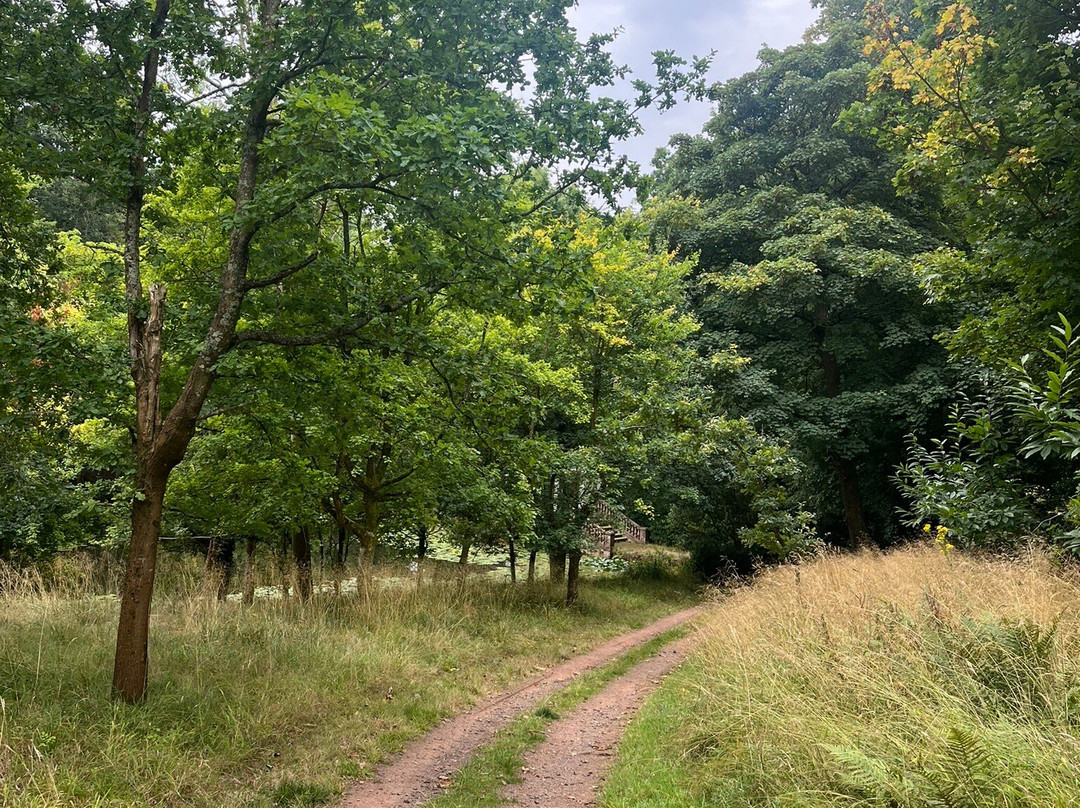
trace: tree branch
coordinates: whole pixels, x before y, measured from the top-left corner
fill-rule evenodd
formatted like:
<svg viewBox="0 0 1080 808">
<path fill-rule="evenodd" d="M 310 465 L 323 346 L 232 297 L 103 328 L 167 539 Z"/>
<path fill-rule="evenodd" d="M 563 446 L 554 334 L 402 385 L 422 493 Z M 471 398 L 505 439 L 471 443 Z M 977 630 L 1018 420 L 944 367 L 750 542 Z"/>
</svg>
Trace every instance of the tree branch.
<svg viewBox="0 0 1080 808">
<path fill-rule="evenodd" d="M 434 296 L 450 285 L 450 281 L 443 281 L 422 287 L 419 291 L 397 297 L 392 301 L 382 304 L 373 311 L 359 317 L 345 325 L 317 333 L 289 335 L 267 330 L 249 330 L 238 333 L 234 338 L 234 344 L 249 342 L 255 342 L 292 347 L 305 347 L 332 343 L 355 334 L 380 317 L 397 311 L 419 300 Z"/>
<path fill-rule="evenodd" d="M 243 287 L 245 292 L 257 289 L 265 288 L 279 283 L 302 270 L 313 263 L 319 257 L 319 252 L 316 251 L 300 262 L 266 278 L 258 279 L 251 279 L 246 282 Z"/>
</svg>

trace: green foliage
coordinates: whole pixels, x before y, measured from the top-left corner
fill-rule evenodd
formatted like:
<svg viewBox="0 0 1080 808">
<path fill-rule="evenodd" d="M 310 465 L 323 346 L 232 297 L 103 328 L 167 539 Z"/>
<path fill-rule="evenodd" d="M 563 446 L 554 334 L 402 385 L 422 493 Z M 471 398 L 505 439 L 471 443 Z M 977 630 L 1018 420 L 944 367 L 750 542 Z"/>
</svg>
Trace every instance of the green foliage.
<svg viewBox="0 0 1080 808">
<path fill-rule="evenodd" d="M 1076 387 L 1077 377 L 1080 373 L 1080 334 L 1075 334 L 1072 325 L 1064 315 L 1059 313 L 1061 325 L 1054 326 L 1049 336 L 1051 347 L 1042 350 L 1054 365 L 1045 371 L 1046 383 L 1038 383 L 1032 375 L 1033 358 L 1026 354 L 1013 368 L 1015 374 L 1012 386 L 1012 407 L 1025 432 L 1025 443 L 1020 449 L 1021 455 L 1027 457 L 1038 456 L 1045 459 L 1053 455 L 1073 461 L 1080 456 L 1080 410 L 1076 407 L 1078 392 Z"/>
<path fill-rule="evenodd" d="M 897 469 L 896 480 L 908 506 L 904 524 L 915 528 L 932 521 L 947 526 L 951 539 L 960 546 L 977 547 L 1009 546 L 1035 527 L 1035 514 L 1022 481 L 1016 443 L 1008 438 L 1002 423 L 1008 416 L 988 400 L 954 407 L 947 437 L 933 441 L 929 447 L 922 445 L 914 435 L 910 436 L 907 459 Z"/>
<path fill-rule="evenodd" d="M 937 189 L 971 249 L 968 273 L 939 276 L 938 286 L 968 303 L 968 317 L 951 342 L 956 350 L 994 364 L 1032 349 L 1057 310 L 1073 314 L 1073 270 L 1080 255 L 1077 216 L 1077 123 L 1080 117 L 1080 64 L 1075 43 L 1076 18 L 1068 4 L 976 0 L 945 4 L 917 2 L 909 13 L 873 3 L 868 8 L 867 52 L 874 60 L 869 101 L 852 109 L 851 124 L 876 136 L 900 157 L 896 183 L 903 192 Z"/>
<path fill-rule="evenodd" d="M 463 543 L 534 539 L 538 482 L 553 470 L 588 483 L 559 542 L 580 544 L 580 522 L 611 466 L 595 448 L 607 435 L 562 440 L 541 421 L 579 428 L 590 394 L 595 428 L 599 398 L 629 367 L 676 365 L 678 341 L 694 324 L 669 310 L 680 302 L 680 264 L 646 252 L 633 216 L 609 228 L 580 214 L 586 192 L 613 200 L 638 172 L 612 145 L 637 133 L 637 111 L 699 93 L 708 61 L 657 53 L 655 79 L 636 78 L 633 104 L 602 94 L 626 76 L 607 51 L 610 35 L 580 41 L 566 19 L 566 4 L 469 2 L 463 5 L 320 2 L 216 6 L 174 0 L 130 8 L 128 3 L 24 4 L 0 23 L 0 139 L 4 276 L 22 283 L 20 295 L 3 295 L 13 318 L 29 319 L 28 355 L 3 357 L 20 375 L 2 380 L 0 402 L 35 399 L 43 412 L 26 412 L 21 438 L 40 439 L 45 453 L 4 446 L 6 474 L 20 508 L 3 508 L 0 555 L 45 553 L 73 544 L 115 542 L 129 510 L 135 461 L 151 457 L 148 446 L 122 446 L 136 416 L 129 375 L 141 379 L 136 332 L 147 316 L 146 286 L 167 286 L 160 395 L 144 422 L 183 423 L 167 467 L 185 458 L 171 485 L 163 527 L 174 536 L 279 538 L 289 531 L 332 526 L 371 556 L 382 534 L 451 525 Z M 45 292 L 66 289 L 80 354 L 105 372 L 85 405 L 73 395 L 98 368 L 72 367 L 70 377 L 20 370 L 29 361 L 58 368 L 40 352 Z M 608 402 L 611 424 L 638 411 L 629 384 Z M 60 254 L 42 217 L 73 231 Z M 574 343 L 595 336 L 603 369 Z M 540 355 L 540 334 L 561 341 L 557 356 Z M 79 516 L 86 531 L 60 531 Z M 45 411 L 56 424 L 39 436 Z M 535 248 L 546 231 L 552 249 Z"/>
<path fill-rule="evenodd" d="M 904 432 L 929 427 L 952 392 L 944 352 L 934 337 L 950 321 L 944 306 L 928 305 L 913 268 L 913 257 L 934 246 L 942 231 L 932 197 L 897 200 L 891 185 L 891 158 L 868 137 L 837 128 L 836 119 L 845 108 L 865 95 L 868 68 L 846 27 L 825 39 L 778 51 L 764 50 L 758 70 L 714 88 L 716 112 L 701 136 L 677 138 L 660 171 L 660 192 L 687 198 L 683 205 L 665 207 L 656 231 L 681 251 L 700 255 L 692 294 L 704 325 L 696 345 L 707 359 L 736 350 L 750 361 L 744 372 L 716 379 L 729 413 L 742 415 L 768 436 L 788 446 L 806 470 L 792 494 L 807 504 L 825 535 L 859 542 L 864 518 L 878 541 L 889 541 L 896 529 L 888 515 L 897 499 L 888 482 L 890 468 L 901 459 Z"/>
<path fill-rule="evenodd" d="M 929 449 L 911 435 L 907 462 L 900 466 L 896 478 L 910 505 L 908 524 L 914 527 L 931 520 L 946 525 L 959 542 L 983 547 L 1012 543 L 1038 529 L 1072 549 L 1077 547 L 1076 459 L 1080 456 L 1080 424 L 1074 400 L 1077 338 L 1068 319 L 1060 315 L 1061 325 L 1054 327 L 1040 359 L 1028 354 L 1012 365 L 1006 377 L 997 377 L 998 394 L 954 410 L 948 437 L 934 442 Z"/>
</svg>

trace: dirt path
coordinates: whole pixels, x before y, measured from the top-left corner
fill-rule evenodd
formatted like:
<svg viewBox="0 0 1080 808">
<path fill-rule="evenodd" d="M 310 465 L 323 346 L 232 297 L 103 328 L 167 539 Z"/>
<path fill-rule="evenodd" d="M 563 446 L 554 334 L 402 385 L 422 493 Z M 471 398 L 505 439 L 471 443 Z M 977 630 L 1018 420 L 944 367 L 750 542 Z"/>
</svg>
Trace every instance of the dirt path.
<svg viewBox="0 0 1080 808">
<path fill-rule="evenodd" d="M 465 714 L 449 719 L 415 742 L 393 761 L 380 768 L 373 779 L 359 783 L 346 793 L 337 808 L 417 808 L 441 790 L 450 777 L 467 762 L 475 750 L 491 741 L 497 731 L 559 689 L 579 674 L 610 662 L 632 648 L 646 642 L 687 621 L 699 612 L 696 607 L 673 614 L 639 630 L 614 638 L 586 654 L 564 662 L 517 688 L 494 697 Z M 665 650 L 658 658 L 667 659 L 669 655 Z"/>
<path fill-rule="evenodd" d="M 569 714 L 559 719 L 548 728 L 545 741 L 526 756 L 523 769 L 523 782 L 508 787 L 502 791 L 502 798 L 517 806 L 544 806 L 548 808 L 568 808 L 572 806 L 594 806 L 597 792 L 614 760 L 615 749 L 628 723 L 649 693 L 657 688 L 661 678 L 675 668 L 685 656 L 688 643 L 682 640 L 640 663 Z"/>
</svg>

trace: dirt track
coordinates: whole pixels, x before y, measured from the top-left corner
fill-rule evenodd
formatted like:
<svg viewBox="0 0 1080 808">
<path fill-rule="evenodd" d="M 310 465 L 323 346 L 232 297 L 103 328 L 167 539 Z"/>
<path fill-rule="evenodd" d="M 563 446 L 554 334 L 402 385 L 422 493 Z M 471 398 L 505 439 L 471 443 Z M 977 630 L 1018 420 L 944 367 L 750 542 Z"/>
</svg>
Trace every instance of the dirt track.
<svg viewBox="0 0 1080 808">
<path fill-rule="evenodd" d="M 675 668 L 685 656 L 687 642 L 683 641 L 667 647 L 612 681 L 600 692 L 548 728 L 545 741 L 526 756 L 523 769 L 523 782 L 508 787 L 502 791 L 503 798 L 516 805 L 561 808 L 568 806 L 594 806 L 597 792 L 614 760 L 615 749 L 629 722 L 647 696 L 659 686 L 660 678 Z"/>
<path fill-rule="evenodd" d="M 343 796 L 337 808 L 417 808 L 438 793 L 452 775 L 464 765 L 478 748 L 490 742 L 497 731 L 559 689 L 579 674 L 610 662 L 632 648 L 642 644 L 687 621 L 699 612 L 696 607 L 666 617 L 646 627 L 615 638 L 583 655 L 564 662 L 515 689 L 496 696 L 467 713 L 451 718 L 415 742 L 394 760 L 377 770 L 373 779 L 358 783 Z M 584 709 L 614 688 L 620 689 L 623 680 L 633 676 L 647 664 L 655 662 L 660 666 L 644 679 L 647 683 L 675 665 L 678 660 L 668 648 L 607 686 L 603 692 L 580 708 Z M 620 736 L 626 719 L 617 717 L 611 720 L 615 730 L 614 741 Z M 562 720 L 552 726 L 552 733 L 559 730 Z M 557 807 L 560 802 L 534 803 Z M 601 724 L 607 721 L 598 714 L 595 720 Z M 622 701 L 632 701 L 627 696 L 621 696 Z"/>
</svg>

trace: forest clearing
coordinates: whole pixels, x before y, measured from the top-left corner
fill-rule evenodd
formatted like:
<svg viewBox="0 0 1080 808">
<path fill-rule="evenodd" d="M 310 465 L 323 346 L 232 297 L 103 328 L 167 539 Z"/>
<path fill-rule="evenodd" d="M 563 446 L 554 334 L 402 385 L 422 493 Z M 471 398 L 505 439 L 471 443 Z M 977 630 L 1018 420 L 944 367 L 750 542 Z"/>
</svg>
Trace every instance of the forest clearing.
<svg viewBox="0 0 1080 808">
<path fill-rule="evenodd" d="M 17 808 L 490 806 L 1016 808 L 1080 804 L 1075 764 L 1080 536 L 1080 7 L 1072 0 L 455 0 L 13 0 L 0 11 L 0 804 Z"/>
</svg>

